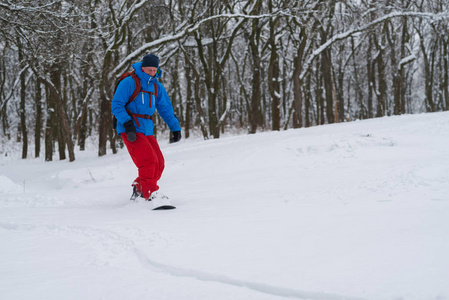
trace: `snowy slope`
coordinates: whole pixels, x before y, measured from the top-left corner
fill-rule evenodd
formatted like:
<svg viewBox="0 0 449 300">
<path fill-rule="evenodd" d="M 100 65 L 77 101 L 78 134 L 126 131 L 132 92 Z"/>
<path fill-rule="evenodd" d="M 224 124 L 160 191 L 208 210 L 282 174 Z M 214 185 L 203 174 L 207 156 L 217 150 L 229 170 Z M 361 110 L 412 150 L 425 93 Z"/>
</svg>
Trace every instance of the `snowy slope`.
<svg viewBox="0 0 449 300">
<path fill-rule="evenodd" d="M 172 198 L 179 209 L 171 211 L 152 211 L 149 203 L 129 201 L 131 182 L 137 174 L 126 150 L 98 159 L 95 149 L 77 154 L 76 162 L 58 161 L 46 163 L 39 159 L 22 160 L 0 157 L 0 299 L 162 299 L 299 299 L 449 299 L 449 112 L 419 115 L 393 117 L 280 132 L 230 137 L 209 141 L 187 140 L 171 145 L 161 142 L 167 167 L 160 183 L 161 191 Z"/>
</svg>

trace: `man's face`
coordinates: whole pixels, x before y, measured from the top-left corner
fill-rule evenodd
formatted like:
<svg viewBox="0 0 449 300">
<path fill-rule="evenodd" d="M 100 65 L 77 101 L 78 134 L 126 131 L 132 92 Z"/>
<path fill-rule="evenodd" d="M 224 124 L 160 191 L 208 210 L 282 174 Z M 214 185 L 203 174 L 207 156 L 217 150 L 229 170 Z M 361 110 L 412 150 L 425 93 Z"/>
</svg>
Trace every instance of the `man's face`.
<svg viewBox="0 0 449 300">
<path fill-rule="evenodd" d="M 154 77 L 156 74 L 158 69 L 155 67 L 142 67 L 142 71 L 147 74 L 151 76 L 152 77 Z"/>
</svg>

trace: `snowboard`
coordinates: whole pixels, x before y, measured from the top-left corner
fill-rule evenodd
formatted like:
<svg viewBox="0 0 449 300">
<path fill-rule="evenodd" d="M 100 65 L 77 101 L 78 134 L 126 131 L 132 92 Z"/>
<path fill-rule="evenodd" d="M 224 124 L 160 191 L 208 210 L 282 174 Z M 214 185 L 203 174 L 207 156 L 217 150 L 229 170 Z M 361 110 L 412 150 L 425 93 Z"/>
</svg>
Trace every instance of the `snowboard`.
<svg viewBox="0 0 449 300">
<path fill-rule="evenodd" d="M 166 210 L 175 209 L 176 207 L 172 205 L 172 204 L 169 198 L 165 196 L 164 196 L 160 198 L 155 198 L 151 199 L 150 197 L 149 202 L 150 200 L 153 206 L 153 210 Z"/>
<path fill-rule="evenodd" d="M 154 207 L 153 205 L 153 210 L 168 210 L 175 209 L 176 207 L 172 205 L 161 205 L 163 206 Z"/>
<path fill-rule="evenodd" d="M 176 207 L 172 205 L 172 204 L 168 197 L 164 196 L 160 198 L 155 198 L 151 199 L 151 197 L 148 201 L 152 203 L 153 209 L 151 210 L 168 210 L 175 209 Z M 133 189 L 133 193 L 130 198 L 130 200 L 135 201 L 139 197 L 141 197 L 139 193 L 137 193 L 135 187 Z"/>
</svg>

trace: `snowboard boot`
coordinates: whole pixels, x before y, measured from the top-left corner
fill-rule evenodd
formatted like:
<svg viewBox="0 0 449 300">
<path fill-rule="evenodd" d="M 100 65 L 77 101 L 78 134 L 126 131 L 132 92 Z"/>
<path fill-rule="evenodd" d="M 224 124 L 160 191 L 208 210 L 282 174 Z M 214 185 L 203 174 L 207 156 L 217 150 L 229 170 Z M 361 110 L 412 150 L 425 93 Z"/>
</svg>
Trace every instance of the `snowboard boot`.
<svg viewBox="0 0 449 300">
<path fill-rule="evenodd" d="M 133 192 L 130 198 L 130 200 L 136 200 L 136 198 L 141 197 L 142 197 L 141 188 L 140 184 L 136 182 L 133 182 L 132 186 L 133 188 Z"/>
<path fill-rule="evenodd" d="M 162 210 L 173 209 L 176 207 L 174 206 L 173 206 L 169 198 L 163 194 L 157 191 L 156 191 L 152 193 L 151 193 L 150 197 L 147 200 L 152 202 L 153 208 L 153 210 Z"/>
</svg>

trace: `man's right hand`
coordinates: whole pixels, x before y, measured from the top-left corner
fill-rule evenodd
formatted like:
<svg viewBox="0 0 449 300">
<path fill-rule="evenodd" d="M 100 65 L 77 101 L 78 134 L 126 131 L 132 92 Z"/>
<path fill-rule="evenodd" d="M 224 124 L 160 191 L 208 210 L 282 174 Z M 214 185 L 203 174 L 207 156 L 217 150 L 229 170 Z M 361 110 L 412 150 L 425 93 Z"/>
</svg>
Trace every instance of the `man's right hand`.
<svg viewBox="0 0 449 300">
<path fill-rule="evenodd" d="M 133 120 L 126 121 L 123 125 L 125 129 L 125 133 L 126 131 L 128 141 L 132 142 L 136 141 L 137 137 L 136 136 L 136 128 L 135 128 Z"/>
</svg>

